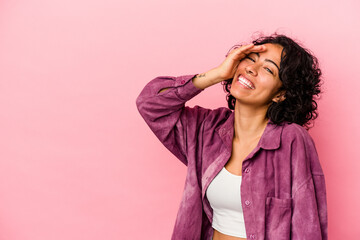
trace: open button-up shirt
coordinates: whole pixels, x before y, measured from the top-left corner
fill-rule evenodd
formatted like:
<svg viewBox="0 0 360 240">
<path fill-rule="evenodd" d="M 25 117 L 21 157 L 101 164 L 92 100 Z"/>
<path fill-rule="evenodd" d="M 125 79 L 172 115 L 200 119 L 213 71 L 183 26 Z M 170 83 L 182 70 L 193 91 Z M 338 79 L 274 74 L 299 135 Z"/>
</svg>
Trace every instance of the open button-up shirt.
<svg viewBox="0 0 360 240">
<path fill-rule="evenodd" d="M 313 139 L 303 127 L 294 123 L 284 122 L 278 126 L 269 120 L 256 148 L 243 160 L 242 169 L 241 198 L 243 209 L 246 231 L 248 239 L 273 239 L 280 240 L 293 239 L 314 240 L 327 239 L 327 213 L 325 180 Z M 227 108 L 207 109 L 199 106 L 189 107 L 184 104 L 203 90 L 193 86 L 192 78 L 197 74 L 174 77 L 170 76 L 160 76 L 150 81 L 144 88 L 136 100 L 137 107 L 141 115 L 150 128 L 165 147 L 187 166 L 187 173 L 184 190 L 174 227 L 172 236 L 172 240 L 210 240 L 213 234 L 212 222 L 213 212 L 205 193 L 210 183 L 225 165 L 231 156 L 232 144 L 234 133 L 234 112 Z M 159 93 L 162 88 L 168 88 L 167 90 Z"/>
</svg>

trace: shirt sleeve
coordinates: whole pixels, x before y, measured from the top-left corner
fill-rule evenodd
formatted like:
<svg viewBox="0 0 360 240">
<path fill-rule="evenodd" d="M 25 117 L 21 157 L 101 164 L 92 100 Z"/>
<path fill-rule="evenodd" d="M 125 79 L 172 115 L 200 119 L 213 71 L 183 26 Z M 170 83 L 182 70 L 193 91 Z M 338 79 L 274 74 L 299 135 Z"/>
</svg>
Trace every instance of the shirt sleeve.
<svg viewBox="0 0 360 240">
<path fill-rule="evenodd" d="M 188 164 L 187 155 L 187 143 L 188 134 L 195 134 L 199 126 L 211 110 L 196 106 L 192 108 L 185 106 L 186 102 L 204 90 L 194 86 L 192 80 L 197 74 L 174 77 L 170 76 L 159 76 L 149 82 L 144 88 L 136 99 L 136 103 L 139 113 L 156 136 L 168 150 L 174 154 L 178 159 L 186 165 Z M 169 88 L 161 93 L 159 91 L 164 88 Z"/>
<path fill-rule="evenodd" d="M 296 162 L 295 166 L 293 170 L 294 178 L 293 188 L 295 188 L 292 198 L 293 198 L 293 205 L 291 231 L 291 240 L 303 240 L 307 239 L 318 240 L 328 240 L 328 234 L 327 207 L 326 192 L 325 179 L 318 157 L 314 142 L 309 134 L 305 134 L 300 144 L 295 144 L 293 147 L 293 157 L 292 161 Z M 296 180 L 298 179 L 303 179 L 300 181 Z"/>
</svg>

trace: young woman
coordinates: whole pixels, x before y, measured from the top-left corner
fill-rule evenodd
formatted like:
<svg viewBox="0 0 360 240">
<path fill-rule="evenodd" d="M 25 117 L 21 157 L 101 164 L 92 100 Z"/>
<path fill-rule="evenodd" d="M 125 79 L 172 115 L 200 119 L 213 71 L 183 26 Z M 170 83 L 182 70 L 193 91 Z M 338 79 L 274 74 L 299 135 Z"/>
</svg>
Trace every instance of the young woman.
<svg viewBox="0 0 360 240">
<path fill-rule="evenodd" d="M 295 239 L 314 240 L 327 239 L 327 214 L 325 180 L 314 142 L 307 131 L 309 122 L 317 117 L 315 97 L 320 93 L 320 80 L 321 72 L 316 58 L 294 41 L 286 36 L 274 34 L 254 40 L 252 44 L 233 47 L 221 64 L 205 73 L 175 77 L 169 76 L 160 76 L 150 81 L 141 92 L 136 101 L 139 112 L 156 136 L 175 156 L 187 166 L 187 175 L 182 199 L 171 239 L 206 240 L 281 239 Z M 224 84 L 224 88 L 227 92 L 228 108 L 207 109 L 199 106 L 187 107 L 185 103 L 208 87 L 221 82 Z"/>
</svg>

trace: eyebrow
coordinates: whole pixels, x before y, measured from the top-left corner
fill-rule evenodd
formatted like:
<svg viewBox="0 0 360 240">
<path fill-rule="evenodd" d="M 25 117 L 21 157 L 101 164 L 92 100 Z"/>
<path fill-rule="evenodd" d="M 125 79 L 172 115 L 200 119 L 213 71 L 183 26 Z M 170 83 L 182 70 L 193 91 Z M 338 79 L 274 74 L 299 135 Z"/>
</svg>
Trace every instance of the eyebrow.
<svg viewBox="0 0 360 240">
<path fill-rule="evenodd" d="M 277 64 L 271 60 L 269 59 L 265 59 L 265 61 L 272 63 L 277 67 L 279 71 L 280 71 L 280 70 Z M 259 57 L 260 57 L 260 54 L 256 52 L 251 52 L 254 53 Z"/>
</svg>

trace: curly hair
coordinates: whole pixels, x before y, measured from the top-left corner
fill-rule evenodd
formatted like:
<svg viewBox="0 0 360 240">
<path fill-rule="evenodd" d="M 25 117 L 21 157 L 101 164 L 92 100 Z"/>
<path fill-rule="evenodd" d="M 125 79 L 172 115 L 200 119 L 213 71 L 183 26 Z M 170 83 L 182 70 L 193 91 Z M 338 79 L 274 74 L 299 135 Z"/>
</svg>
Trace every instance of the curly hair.
<svg viewBox="0 0 360 240">
<path fill-rule="evenodd" d="M 269 36 L 262 36 L 251 42 L 255 45 L 259 45 L 267 43 L 278 44 L 283 47 L 280 64 L 279 77 L 282 83 L 282 87 L 278 91 L 285 90 L 285 100 L 278 102 L 272 102 L 267 111 L 266 116 L 268 118 L 275 124 L 280 124 L 284 121 L 298 124 L 302 126 L 308 131 L 310 127 L 310 123 L 318 117 L 317 107 L 318 107 L 315 96 L 319 97 L 320 91 L 321 78 L 321 72 L 317 58 L 311 54 L 309 50 L 305 49 L 293 40 L 286 36 L 275 33 Z M 234 110 L 236 100 L 230 93 L 230 89 L 233 79 L 228 79 L 222 82 L 224 89 L 227 94 L 226 98 L 227 100 L 229 109 Z M 239 45 L 235 45 L 229 51 Z"/>
</svg>

